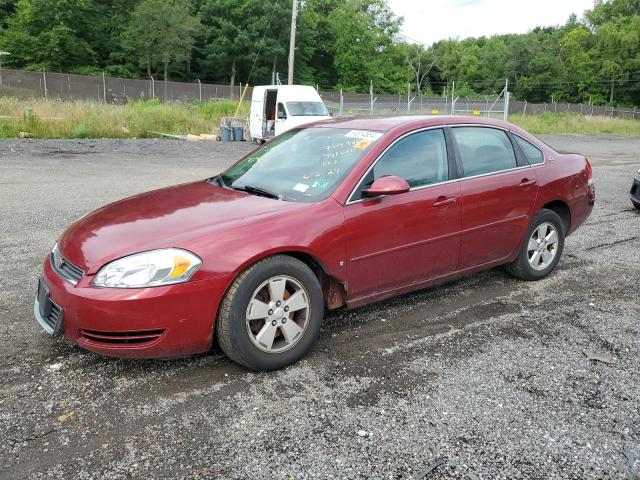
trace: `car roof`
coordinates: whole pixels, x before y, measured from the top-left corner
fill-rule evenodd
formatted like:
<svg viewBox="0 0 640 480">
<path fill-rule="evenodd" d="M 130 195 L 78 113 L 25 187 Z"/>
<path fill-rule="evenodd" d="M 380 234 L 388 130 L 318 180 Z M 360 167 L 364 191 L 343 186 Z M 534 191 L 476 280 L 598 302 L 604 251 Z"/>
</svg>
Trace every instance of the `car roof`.
<svg viewBox="0 0 640 480">
<path fill-rule="evenodd" d="M 357 130 L 371 130 L 385 132 L 393 130 L 397 128 L 416 128 L 460 124 L 475 124 L 480 125 L 495 126 L 511 130 L 520 131 L 521 129 L 509 123 L 502 121 L 484 117 L 454 116 L 418 115 L 406 115 L 404 116 L 359 116 L 335 118 L 312 123 L 307 126 L 312 127 L 333 127 Z"/>
</svg>

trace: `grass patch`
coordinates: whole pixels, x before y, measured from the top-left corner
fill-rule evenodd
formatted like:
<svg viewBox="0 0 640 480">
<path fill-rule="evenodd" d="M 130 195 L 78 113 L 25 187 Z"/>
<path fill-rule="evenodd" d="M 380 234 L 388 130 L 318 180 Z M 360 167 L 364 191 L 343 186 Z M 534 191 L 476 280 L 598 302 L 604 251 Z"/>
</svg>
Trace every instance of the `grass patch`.
<svg viewBox="0 0 640 480">
<path fill-rule="evenodd" d="M 215 101 L 197 102 L 190 105 L 179 103 L 161 103 L 157 100 L 133 101 L 123 106 L 111 105 L 95 102 L 50 100 L 25 100 L 12 97 L 0 97 L 0 137 L 18 137 L 21 132 L 28 132 L 32 138 L 139 138 L 154 136 L 146 131 L 155 131 L 176 134 L 188 134 L 217 133 L 220 116 L 234 114 L 237 104 L 230 101 Z M 592 117 L 569 113 L 546 113 L 536 116 L 513 115 L 509 121 L 535 134 L 610 134 L 630 136 L 640 136 L 640 120 L 633 120 L 605 117 Z M 248 116 L 249 102 L 243 102 L 239 115 Z"/>
<path fill-rule="evenodd" d="M 530 116 L 514 115 L 510 116 L 509 121 L 534 134 L 611 134 L 625 136 L 640 136 L 640 112 L 637 120 L 596 116 L 587 116 L 574 113 L 554 113 L 548 112 L 535 116 Z"/>
<path fill-rule="evenodd" d="M 161 103 L 157 100 L 139 101 L 131 102 L 123 106 L 109 105 L 97 102 L 25 100 L 3 96 L 0 100 L 0 137 L 18 137 L 21 132 L 28 132 L 32 138 L 138 138 L 153 136 L 145 131 L 157 131 L 175 134 L 191 134 L 214 133 L 218 128 L 221 115 L 234 115 L 237 105 L 234 101 L 215 101 L 199 102 L 189 105 L 178 103 Z M 239 115 L 248 115 L 248 104 L 244 101 Z"/>
</svg>

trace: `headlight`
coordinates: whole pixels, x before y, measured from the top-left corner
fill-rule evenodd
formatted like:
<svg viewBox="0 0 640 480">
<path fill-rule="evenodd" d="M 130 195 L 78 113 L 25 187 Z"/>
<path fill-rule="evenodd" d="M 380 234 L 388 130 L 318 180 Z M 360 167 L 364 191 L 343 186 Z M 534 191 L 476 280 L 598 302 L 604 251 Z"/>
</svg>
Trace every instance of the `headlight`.
<svg viewBox="0 0 640 480">
<path fill-rule="evenodd" d="M 148 251 L 128 256 L 114 261 L 101 268 L 93 280 L 92 285 L 100 287 L 129 288 L 149 287 L 167 285 L 185 282 L 192 276 L 202 263 L 201 259 L 192 253 L 181 249 L 171 248 L 167 249 Z"/>
</svg>

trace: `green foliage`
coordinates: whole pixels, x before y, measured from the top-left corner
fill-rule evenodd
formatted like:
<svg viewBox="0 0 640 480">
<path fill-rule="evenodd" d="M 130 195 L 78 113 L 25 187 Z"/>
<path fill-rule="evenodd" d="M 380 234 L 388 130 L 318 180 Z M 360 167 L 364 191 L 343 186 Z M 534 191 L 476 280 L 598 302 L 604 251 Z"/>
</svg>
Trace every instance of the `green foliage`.
<svg viewBox="0 0 640 480">
<path fill-rule="evenodd" d="M 236 75 L 242 82 L 247 81 L 253 63 L 260 50 L 259 64 L 258 68 L 262 70 L 259 78 L 264 82 L 267 76 L 265 66 L 271 64 L 276 69 L 287 53 L 287 45 L 289 29 L 288 23 L 291 13 L 290 2 L 280 2 L 276 4 L 269 0 L 238 1 L 234 0 L 204 0 L 199 13 L 203 27 L 197 48 L 196 67 L 202 78 L 228 79 L 231 84 L 237 84 Z"/>
<path fill-rule="evenodd" d="M 136 7 L 131 15 L 127 29 L 123 32 L 123 45 L 138 61 L 138 65 L 145 68 L 149 76 L 161 66 L 164 74 L 164 79 L 168 81 L 168 70 L 170 62 L 182 63 L 190 59 L 195 33 L 199 25 L 198 20 L 190 14 L 188 0 L 142 0 Z"/>
<path fill-rule="evenodd" d="M 513 97 L 534 102 L 548 101 L 609 103 L 623 105 L 640 105 L 640 0 L 595 0 L 594 6 L 581 17 L 572 15 L 563 26 L 536 28 L 528 33 L 464 39 L 444 39 L 429 47 L 407 43 L 398 35 L 403 20 L 392 13 L 386 0 L 300 0 L 294 82 L 330 89 L 342 88 L 347 91 L 368 92 L 371 80 L 376 93 L 406 93 L 409 81 L 413 90 L 441 94 L 455 82 L 460 95 L 497 94 L 508 77 Z M 166 76 L 174 79 L 257 84 L 270 83 L 274 71 L 286 79 L 291 0 L 84 0 L 0 0 L 0 48 L 13 54 L 3 59 L 3 66 L 85 73 L 103 72 L 128 77 Z"/>
</svg>

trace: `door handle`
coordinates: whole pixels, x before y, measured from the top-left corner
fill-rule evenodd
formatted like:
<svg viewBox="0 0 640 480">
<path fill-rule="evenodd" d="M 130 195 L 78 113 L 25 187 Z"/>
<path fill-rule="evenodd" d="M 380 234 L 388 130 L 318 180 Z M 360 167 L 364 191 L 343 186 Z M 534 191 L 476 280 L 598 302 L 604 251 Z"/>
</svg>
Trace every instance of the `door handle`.
<svg viewBox="0 0 640 480">
<path fill-rule="evenodd" d="M 521 180 L 520 186 L 523 187 L 527 187 L 537 184 L 536 179 L 528 180 L 530 179 L 525 178 Z"/>
<path fill-rule="evenodd" d="M 444 207 L 455 203 L 458 200 L 455 198 L 447 198 L 443 196 L 441 196 L 437 198 L 436 202 L 434 202 L 433 206 L 436 207 Z"/>
</svg>

